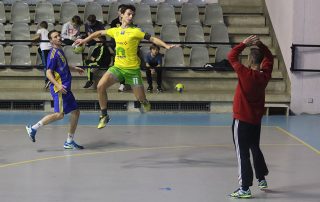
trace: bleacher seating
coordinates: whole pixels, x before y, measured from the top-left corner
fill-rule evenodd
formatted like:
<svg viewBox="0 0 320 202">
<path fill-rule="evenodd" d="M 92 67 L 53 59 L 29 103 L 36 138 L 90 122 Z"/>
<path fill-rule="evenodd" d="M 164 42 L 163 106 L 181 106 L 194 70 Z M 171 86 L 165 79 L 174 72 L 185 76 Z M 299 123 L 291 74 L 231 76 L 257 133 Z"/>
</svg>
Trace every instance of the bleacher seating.
<svg viewBox="0 0 320 202">
<path fill-rule="evenodd" d="M 0 23 L 6 23 L 6 18 L 4 4 L 1 0 L 0 5 Z"/>
<path fill-rule="evenodd" d="M 39 23 L 43 21 L 46 21 L 48 23 L 55 23 L 54 9 L 52 4 L 49 2 L 40 2 L 36 4 L 35 15 L 34 21 L 35 23 Z"/>
<path fill-rule="evenodd" d="M 78 15 L 78 7 L 76 3 L 72 2 L 65 2 L 61 4 L 60 13 L 60 23 L 63 24 L 71 20 L 73 16 Z"/>
<path fill-rule="evenodd" d="M 19 22 L 30 23 L 31 19 L 30 16 L 30 12 L 28 4 L 24 2 L 20 1 L 16 1 L 12 4 L 11 11 L 11 17 L 10 19 L 11 23 Z"/>
<path fill-rule="evenodd" d="M 4 49 L 2 45 L 0 45 L 0 65 L 5 65 L 5 60 Z M 6 68 L 4 67 L 0 67 L 0 69 Z"/>
<path fill-rule="evenodd" d="M 88 16 L 93 14 L 95 15 L 97 20 L 103 22 L 104 22 L 102 9 L 101 5 L 95 2 L 88 2 L 85 4 L 84 17 L 84 21 L 86 21 Z"/>
<path fill-rule="evenodd" d="M 28 46 L 26 45 L 13 45 L 12 49 L 11 58 L 11 65 L 17 65 L 16 67 L 12 67 L 12 68 L 19 69 L 32 69 L 31 63 L 30 50 Z M 20 65 L 22 66 L 19 66 Z M 23 66 L 24 65 L 26 66 Z"/>
<path fill-rule="evenodd" d="M 138 25 L 145 31 L 168 42 L 239 42 L 248 35 L 246 31 L 254 29 L 255 33 L 260 34 L 260 38 L 270 46 L 272 42 L 268 27 L 265 23 L 265 18 L 262 13 L 255 15 L 250 14 L 242 16 L 236 11 L 238 16 L 232 15 L 233 10 L 216 4 L 208 4 L 206 0 L 171 0 L 167 1 L 161 0 L 133 0 L 128 3 L 135 3 L 137 10 L 134 23 Z M 186 71 L 164 71 L 164 86 L 167 90 L 161 95 L 150 95 L 150 100 L 177 100 L 176 96 L 170 96 L 176 82 L 181 81 L 186 85 L 188 90 L 179 98 L 185 101 L 202 100 L 222 102 L 232 102 L 233 89 L 236 82 L 236 75 L 232 73 L 201 72 L 197 71 L 197 67 L 201 68 L 208 62 L 217 62 L 226 58 L 226 53 L 230 50 L 230 46 L 212 45 L 200 44 L 190 44 L 168 50 L 160 49 L 164 56 L 164 67 L 192 67 L 192 70 L 185 68 Z M 21 1 L 8 1 L 0 1 L 0 25 L 0 40 L 7 39 L 30 39 L 35 33 L 39 21 L 37 7 L 39 0 Z M 109 27 L 110 22 L 118 16 L 118 5 L 126 2 L 117 0 L 95 0 L 91 1 L 73 0 L 68 1 L 60 0 L 49 0 L 45 1 L 53 6 L 54 15 L 50 14 L 53 23 L 49 23 L 49 29 L 61 30 L 61 25 L 71 19 L 75 15 L 79 15 L 84 21 L 90 13 L 94 14 Z M 38 45 L 27 43 L 29 45 L 18 49 L 16 45 L 0 43 L 4 46 L 0 50 L 0 64 L 26 65 L 24 64 L 39 65 L 41 61 L 37 54 Z M 274 97 L 267 96 L 267 102 L 288 102 L 290 97 L 287 93 L 283 74 L 280 70 L 278 57 L 276 55 L 274 78 L 266 90 Z M 79 99 L 88 100 L 95 98 L 95 91 L 83 93 L 82 86 L 86 77 L 75 75 L 74 88 L 79 93 Z M 81 54 L 77 55 L 73 53 L 71 47 L 66 46 L 64 51 L 70 65 L 82 65 Z M 38 70 L 31 66 L 26 78 L 30 83 L 43 82 L 43 72 Z M 12 76 L 19 74 L 18 70 L 10 71 L 11 67 L 0 71 L 0 76 Z M 149 50 L 149 44 L 143 42 L 140 52 L 141 59 Z M 135 99 L 130 95 L 124 95 L 120 98 L 111 93 L 111 99 L 116 100 L 120 99 L 127 100 Z M 199 90 L 204 85 L 211 89 L 210 95 L 200 95 L 203 89 Z M 214 96 L 215 90 L 225 92 L 220 96 Z M 248 52 L 244 52 L 244 56 L 239 57 L 242 61 L 246 60 Z M 88 5 L 96 6 L 90 12 Z M 91 51 L 87 48 L 84 57 Z M 215 85 L 222 81 L 221 88 Z M 116 91 L 116 87 L 112 87 L 111 92 Z M 198 88 L 199 94 L 192 90 Z M 18 58 L 17 54 L 27 57 Z M 232 14 L 222 13 L 226 10 Z M 80 28 L 84 32 L 84 25 Z M 274 55 L 276 51 L 272 48 Z M 24 53 L 19 52 L 24 49 Z M 193 86 L 191 89 L 188 84 Z M 141 66 L 144 66 L 143 60 Z"/>
</svg>

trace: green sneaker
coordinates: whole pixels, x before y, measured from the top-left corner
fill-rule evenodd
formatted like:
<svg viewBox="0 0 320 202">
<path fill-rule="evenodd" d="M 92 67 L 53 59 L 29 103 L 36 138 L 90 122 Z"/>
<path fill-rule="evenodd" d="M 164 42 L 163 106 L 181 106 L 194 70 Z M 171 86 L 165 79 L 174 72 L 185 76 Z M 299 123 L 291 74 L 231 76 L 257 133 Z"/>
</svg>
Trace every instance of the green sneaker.
<svg viewBox="0 0 320 202">
<path fill-rule="evenodd" d="M 109 115 L 103 116 L 101 115 L 99 119 L 99 122 L 97 128 L 100 129 L 104 128 L 106 125 L 110 120 L 110 119 Z"/>
<path fill-rule="evenodd" d="M 259 180 L 258 186 L 260 189 L 264 189 L 268 188 L 267 181 L 265 180 L 261 180 L 260 182 Z"/>
<path fill-rule="evenodd" d="M 145 102 L 140 102 L 141 104 L 140 111 L 141 113 L 148 112 L 151 110 L 151 105 L 149 101 L 143 101 Z"/>
<path fill-rule="evenodd" d="M 252 197 L 250 189 L 249 189 L 246 191 L 245 191 L 240 188 L 238 189 L 232 193 L 228 195 L 231 197 L 234 198 L 250 198 Z"/>
</svg>

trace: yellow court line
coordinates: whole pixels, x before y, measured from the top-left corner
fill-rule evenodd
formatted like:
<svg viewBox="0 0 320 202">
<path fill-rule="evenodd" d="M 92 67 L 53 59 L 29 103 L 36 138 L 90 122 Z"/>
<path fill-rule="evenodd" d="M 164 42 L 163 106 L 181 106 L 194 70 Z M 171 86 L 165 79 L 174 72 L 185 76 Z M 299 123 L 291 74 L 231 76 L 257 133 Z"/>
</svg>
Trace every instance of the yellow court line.
<svg viewBox="0 0 320 202">
<path fill-rule="evenodd" d="M 286 130 L 278 126 L 275 127 L 283 133 L 289 136 L 302 144 L 318 154 L 320 154 L 320 151 L 312 146 L 308 144 L 299 138 L 295 136 Z"/>
<path fill-rule="evenodd" d="M 35 159 L 17 162 L 6 164 L 0 165 L 0 168 L 3 168 L 17 166 L 31 163 L 43 161 L 48 160 L 59 159 L 71 157 L 78 157 L 95 155 L 102 154 L 118 153 L 123 152 L 141 151 L 152 150 L 173 149 L 183 149 L 198 148 L 219 147 L 232 147 L 235 145 L 231 144 L 213 144 L 209 145 L 200 145 L 196 146 L 186 145 L 176 146 L 158 147 L 154 147 L 134 148 L 120 149 L 104 151 L 95 152 L 91 152 L 76 154 L 65 155 L 57 156 L 46 157 Z M 262 146 L 299 146 L 302 144 L 262 144 Z"/>
</svg>

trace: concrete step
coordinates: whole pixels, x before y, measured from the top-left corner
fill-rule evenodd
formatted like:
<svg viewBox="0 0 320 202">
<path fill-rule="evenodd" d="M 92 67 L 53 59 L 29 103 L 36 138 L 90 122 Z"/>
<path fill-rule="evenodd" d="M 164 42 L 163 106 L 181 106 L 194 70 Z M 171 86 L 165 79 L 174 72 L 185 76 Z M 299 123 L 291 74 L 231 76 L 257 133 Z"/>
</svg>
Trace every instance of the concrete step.
<svg viewBox="0 0 320 202">
<path fill-rule="evenodd" d="M 241 5 L 237 6 L 232 6 L 222 5 L 222 9 L 224 14 L 262 14 L 263 12 L 263 7 L 259 6 L 245 6 Z"/>
<path fill-rule="evenodd" d="M 264 27 L 266 24 L 266 20 L 264 16 L 262 15 L 224 15 L 224 21 L 227 26 L 245 26 L 260 27 Z"/>
<path fill-rule="evenodd" d="M 259 35 L 263 35 L 263 34 L 267 35 L 271 32 L 270 31 L 269 27 L 250 27 L 234 26 L 229 26 L 228 29 L 228 33 L 231 34 L 246 34 L 250 35 L 254 34 Z"/>
<path fill-rule="evenodd" d="M 232 103 L 233 101 L 234 91 L 222 91 L 202 90 L 198 90 L 194 91 L 186 89 L 183 93 L 179 93 L 173 90 L 169 91 L 169 90 L 163 92 L 159 94 L 155 93 L 147 93 L 147 98 L 151 101 L 174 101 L 179 102 L 186 101 L 213 102 Z M 0 89 L 1 96 L 1 100 L 41 100 L 43 101 L 48 100 L 52 100 L 50 92 L 39 89 L 33 90 L 32 96 L 27 92 L 21 89 L 11 88 L 13 89 Z M 286 93 L 275 93 L 266 91 L 266 103 L 290 103 L 290 95 Z M 119 93 L 115 90 L 108 89 L 108 96 L 109 100 L 114 101 L 134 101 L 136 100 L 132 92 Z M 97 101 L 97 95 L 95 90 L 87 90 L 80 89 L 78 90 L 73 90 L 73 94 L 74 94 L 77 100 L 88 100 Z"/>
<path fill-rule="evenodd" d="M 262 6 L 264 1 L 262 0 L 235 0 L 237 1 L 233 0 L 219 0 L 219 4 L 222 6 L 249 6 L 247 7 L 254 6 L 258 7 Z"/>
<path fill-rule="evenodd" d="M 164 71 L 163 73 L 163 77 L 166 78 L 179 78 L 184 79 L 182 78 L 203 79 L 210 79 L 208 78 L 215 79 L 224 79 L 222 78 L 229 79 L 234 79 L 238 78 L 235 72 L 227 72 L 205 71 L 198 71 L 189 70 L 185 71 Z M 10 77 L 20 77 L 26 80 L 35 80 L 42 79 L 44 75 L 43 71 L 39 69 L 21 70 L 17 70 L 8 68 L 6 69 L 0 70 L 0 77 L 1 79 L 5 78 L 9 78 L 9 82 L 10 81 Z M 278 70 L 274 70 L 272 73 L 272 79 L 283 79 L 283 77 L 282 72 Z M 79 75 L 78 73 L 72 72 L 73 77 L 86 79 L 86 75 Z M 100 70 L 99 74 L 100 76 L 105 72 L 104 70 Z M 142 71 L 142 77 L 145 78 L 145 71 Z"/>
<path fill-rule="evenodd" d="M 183 83 L 186 89 L 194 91 L 199 90 L 205 89 L 209 89 L 215 91 L 219 91 L 234 90 L 238 81 L 233 78 L 203 78 L 199 79 L 189 78 L 168 78 L 164 77 L 163 80 L 163 88 L 168 90 L 175 89 L 175 85 L 178 83 Z M 44 86 L 44 79 L 40 77 L 36 79 L 32 78 L 30 79 L 26 79 L 22 77 L 12 77 L 8 78 L 3 78 L 2 80 L 4 84 L 1 87 L 1 89 L 14 88 L 19 88 L 24 89 L 29 92 L 35 89 L 42 89 Z M 285 82 L 281 79 L 272 79 L 269 83 L 267 87 L 267 91 L 278 92 L 286 92 L 286 86 Z M 72 83 L 73 89 L 82 89 L 86 81 L 86 79 L 82 77 L 74 77 Z M 119 85 L 115 84 L 109 88 L 111 89 L 118 90 Z M 144 85 L 147 86 L 146 80 L 144 80 Z M 17 84 L 23 84 L 18 87 Z"/>
</svg>

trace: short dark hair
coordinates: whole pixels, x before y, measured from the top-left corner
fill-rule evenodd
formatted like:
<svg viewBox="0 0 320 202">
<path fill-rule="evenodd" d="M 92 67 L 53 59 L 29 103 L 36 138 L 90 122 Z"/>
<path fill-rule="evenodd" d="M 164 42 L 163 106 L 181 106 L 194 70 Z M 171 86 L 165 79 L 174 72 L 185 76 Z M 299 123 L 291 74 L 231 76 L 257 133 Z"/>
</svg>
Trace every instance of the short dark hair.
<svg viewBox="0 0 320 202">
<path fill-rule="evenodd" d="M 87 18 L 88 22 L 92 23 L 96 22 L 96 16 L 93 14 L 89 15 Z"/>
<path fill-rule="evenodd" d="M 261 64 L 262 60 L 263 60 L 264 56 L 263 52 L 258 48 L 251 48 L 250 51 L 250 56 L 252 59 L 252 63 L 257 64 Z"/>
<path fill-rule="evenodd" d="M 118 6 L 118 10 L 125 6 L 125 4 L 121 4 Z"/>
<path fill-rule="evenodd" d="M 160 49 L 160 47 L 154 44 L 153 43 L 150 47 L 150 50 L 155 49 L 159 51 Z"/>
<path fill-rule="evenodd" d="M 48 35 L 48 39 L 51 40 L 52 39 L 51 34 L 55 32 L 60 33 L 60 32 L 56 30 L 52 30 L 50 31 L 49 31 Z"/>
<path fill-rule="evenodd" d="M 78 25 L 82 25 L 82 21 L 80 17 L 77 15 L 76 15 L 72 17 L 71 21 L 74 23 Z"/>
<path fill-rule="evenodd" d="M 126 13 L 124 12 L 129 9 L 133 11 L 134 13 L 136 10 L 135 6 L 128 4 L 124 4 L 122 8 L 120 10 L 121 15 L 122 14 Z"/>
<path fill-rule="evenodd" d="M 42 29 L 43 28 L 47 29 L 48 27 L 48 23 L 46 21 L 42 21 L 42 23 L 41 21 L 39 25 Z"/>
</svg>

